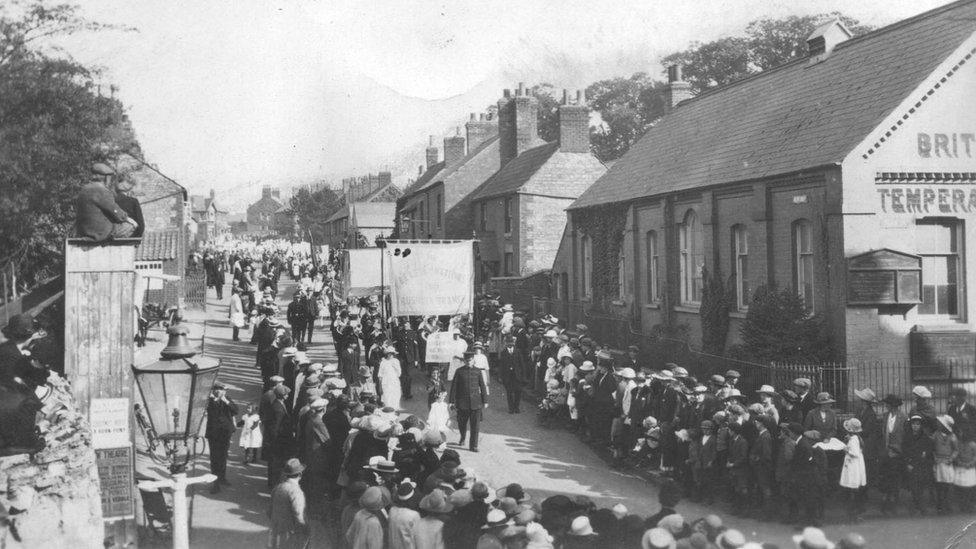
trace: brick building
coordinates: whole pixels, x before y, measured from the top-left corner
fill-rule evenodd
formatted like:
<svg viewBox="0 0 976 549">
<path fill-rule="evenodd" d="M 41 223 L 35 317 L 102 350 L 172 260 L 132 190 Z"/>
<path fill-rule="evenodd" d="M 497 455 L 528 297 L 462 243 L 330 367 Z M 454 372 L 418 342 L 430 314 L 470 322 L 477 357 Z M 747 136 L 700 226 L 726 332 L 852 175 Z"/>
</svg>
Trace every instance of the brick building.
<svg viewBox="0 0 976 549">
<path fill-rule="evenodd" d="M 907 386 L 923 367 L 949 359 L 976 361 L 976 337 L 970 316 L 976 313 L 976 293 L 966 289 L 976 283 L 976 254 L 968 254 L 967 243 L 976 241 L 976 94 L 976 3 L 970 0 L 947 5 L 853 39 L 838 21 L 822 27 L 809 38 L 810 55 L 691 99 L 677 69 L 669 72 L 672 111 L 651 129 L 569 208 L 570 219 L 553 272 L 560 281 L 555 298 L 625 318 L 647 336 L 657 324 L 682 323 L 692 329 L 691 342 L 699 342 L 703 268 L 731 279 L 734 294 L 729 343 L 734 342 L 756 286 L 770 283 L 795 289 L 812 313 L 824 315 L 838 361 L 882 360 L 901 365 L 891 374 Z"/>
<path fill-rule="evenodd" d="M 149 284 L 148 296 L 143 296 L 150 302 L 167 303 L 174 306 L 180 303 L 185 293 L 185 283 L 184 278 L 189 250 L 192 249 L 197 229 L 191 217 L 187 191 L 184 187 L 152 166 L 132 156 L 123 154 L 119 161 L 119 172 L 135 182 L 131 195 L 139 200 L 146 225 L 143 240 L 136 252 L 136 269 L 140 272 L 178 276 L 180 280 L 164 281 L 156 279 Z"/>
<path fill-rule="evenodd" d="M 190 195 L 190 202 L 191 214 L 197 225 L 197 230 L 195 236 L 195 245 L 211 242 L 219 235 L 229 231 L 229 226 L 226 218 L 227 212 L 219 208 L 216 201 L 215 191 L 211 188 L 209 196 L 197 195 Z"/>
<path fill-rule="evenodd" d="M 246 212 L 247 229 L 248 233 L 259 235 L 268 235 L 273 233 L 276 228 L 275 214 L 281 210 L 284 205 L 281 199 L 280 190 L 265 185 L 262 189 L 262 197 L 257 201 L 249 205 Z"/>
<path fill-rule="evenodd" d="M 476 267 L 476 282 L 483 283 L 494 277 L 522 277 L 551 268 L 566 224 L 566 209 L 595 181 L 606 172 L 605 166 L 590 152 L 589 135 L 589 110 L 580 92 L 572 102 L 566 92 L 559 110 L 559 140 L 552 143 L 541 141 L 537 134 L 537 99 L 526 92 L 521 83 L 513 96 L 507 89 L 498 104 L 498 129 L 499 169 L 472 193 L 468 200 L 479 251 Z"/>
<path fill-rule="evenodd" d="M 400 236 L 404 238 L 463 239 L 472 238 L 474 223 L 470 215 L 470 194 L 499 169 L 499 139 L 496 119 L 486 112 L 479 115 L 472 113 L 465 127 L 467 137 L 462 137 L 459 127 L 455 135 L 444 139 L 444 161 L 436 162 L 438 155 L 432 135 L 427 158 L 435 162 L 426 174 L 421 171 L 419 179 L 406 190 L 402 199 L 398 201 L 397 218 Z"/>
<path fill-rule="evenodd" d="M 354 200 L 348 201 L 337 211 L 325 221 L 325 227 L 327 243 L 334 248 L 352 248 L 361 247 L 364 239 L 367 246 L 373 246 L 377 236 L 389 236 L 393 233 L 397 198 L 401 198 L 402 192 L 392 181 L 389 172 L 380 172 L 379 176 L 370 175 L 358 179 L 352 178 L 343 180 L 343 196 Z"/>
</svg>

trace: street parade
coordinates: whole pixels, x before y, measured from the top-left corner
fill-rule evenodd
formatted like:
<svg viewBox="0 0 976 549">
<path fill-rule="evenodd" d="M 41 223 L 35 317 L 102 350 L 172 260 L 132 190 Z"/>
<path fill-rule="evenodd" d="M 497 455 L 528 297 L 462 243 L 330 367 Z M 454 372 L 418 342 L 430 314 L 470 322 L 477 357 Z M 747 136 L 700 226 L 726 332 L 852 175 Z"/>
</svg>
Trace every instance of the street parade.
<svg viewBox="0 0 976 549">
<path fill-rule="evenodd" d="M 0 549 L 773 549 L 976 548 L 976 294 L 973 214 L 976 210 L 976 0 L 742 2 L 454 2 L 195 2 L 13 0 L 0 5 L 0 369 Z"/>
</svg>

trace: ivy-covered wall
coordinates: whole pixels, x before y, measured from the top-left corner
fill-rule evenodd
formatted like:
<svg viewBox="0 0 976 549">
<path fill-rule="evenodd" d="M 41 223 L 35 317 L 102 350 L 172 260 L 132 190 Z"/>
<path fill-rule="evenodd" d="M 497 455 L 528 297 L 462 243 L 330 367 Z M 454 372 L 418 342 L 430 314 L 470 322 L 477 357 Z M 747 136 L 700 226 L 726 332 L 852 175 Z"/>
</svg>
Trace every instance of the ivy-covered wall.
<svg viewBox="0 0 976 549">
<path fill-rule="evenodd" d="M 627 208 L 623 205 L 610 205 L 576 211 L 572 213 L 574 224 L 579 232 L 590 239 L 592 254 L 592 307 L 601 310 L 607 310 L 612 300 L 618 299 L 619 275 L 619 260 L 624 242 L 624 233 L 627 216 Z"/>
</svg>

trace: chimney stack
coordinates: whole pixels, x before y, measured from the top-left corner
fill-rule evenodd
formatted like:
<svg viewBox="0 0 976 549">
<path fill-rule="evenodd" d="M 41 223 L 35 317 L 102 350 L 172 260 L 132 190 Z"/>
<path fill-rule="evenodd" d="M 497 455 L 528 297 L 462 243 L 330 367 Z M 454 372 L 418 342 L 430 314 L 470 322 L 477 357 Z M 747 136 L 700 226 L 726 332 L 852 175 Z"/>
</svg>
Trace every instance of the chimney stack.
<svg viewBox="0 0 976 549">
<path fill-rule="evenodd" d="M 681 65 L 676 64 L 668 67 L 668 82 L 665 88 L 665 109 L 669 112 L 675 108 L 683 101 L 692 97 L 692 92 L 690 83 L 683 81 L 682 74 Z"/>
<path fill-rule="evenodd" d="M 378 190 L 386 187 L 392 183 L 392 177 L 391 172 L 387 171 L 382 171 L 378 173 Z"/>
<path fill-rule="evenodd" d="M 577 91 L 574 102 L 567 90 L 563 90 L 563 103 L 559 108 L 559 140 L 560 152 L 573 153 L 590 153 L 589 126 L 589 109 L 586 103 L 585 96 L 582 90 Z"/>
<path fill-rule="evenodd" d="M 470 119 L 465 126 L 467 137 L 467 145 L 469 154 L 473 150 L 498 133 L 496 123 L 484 113 L 477 115 L 471 112 Z"/>
<path fill-rule="evenodd" d="M 431 135 L 429 138 L 429 145 L 426 150 L 426 165 L 427 169 L 429 169 L 438 162 L 439 153 L 435 143 L 435 136 Z"/>
<path fill-rule="evenodd" d="M 461 134 L 460 127 L 457 127 L 455 135 L 444 139 L 444 157 L 445 167 L 453 166 L 459 163 L 465 156 L 465 139 Z"/>
<path fill-rule="evenodd" d="M 516 95 L 512 98 L 509 90 L 505 90 L 502 98 L 498 103 L 498 129 L 500 140 L 500 150 L 501 166 L 505 165 L 510 161 L 530 148 L 537 139 L 537 121 L 538 101 L 534 96 L 530 95 L 524 84 L 520 82 L 516 91 Z"/>
</svg>

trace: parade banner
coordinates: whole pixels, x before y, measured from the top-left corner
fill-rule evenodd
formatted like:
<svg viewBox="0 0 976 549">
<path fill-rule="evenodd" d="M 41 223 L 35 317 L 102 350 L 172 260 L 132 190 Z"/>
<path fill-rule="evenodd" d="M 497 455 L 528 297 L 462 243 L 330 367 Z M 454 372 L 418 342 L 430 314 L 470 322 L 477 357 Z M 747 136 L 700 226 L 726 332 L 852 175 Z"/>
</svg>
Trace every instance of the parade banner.
<svg viewBox="0 0 976 549">
<path fill-rule="evenodd" d="M 381 269 L 381 259 L 384 255 L 380 248 L 346 249 L 343 255 L 343 269 L 341 294 L 344 298 L 376 295 L 380 294 L 381 280 L 386 277 L 385 284 L 389 290 L 390 261 L 389 257 L 386 258 L 386 265 Z M 385 269 L 385 273 L 381 270 Z"/>
<path fill-rule="evenodd" d="M 453 332 L 436 332 L 429 335 L 427 339 L 425 362 L 430 363 L 447 363 L 451 362 L 454 356 L 457 346 L 453 336 Z"/>
<path fill-rule="evenodd" d="M 396 255 L 396 244 L 390 243 L 386 249 L 390 255 L 391 277 L 392 314 L 396 316 L 419 315 L 449 315 L 473 312 L 474 266 L 472 240 L 453 243 L 406 243 L 398 246 L 402 254 Z M 407 249 L 409 254 L 403 255 Z"/>
</svg>

